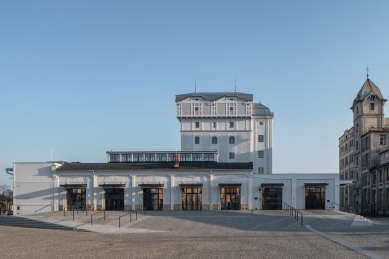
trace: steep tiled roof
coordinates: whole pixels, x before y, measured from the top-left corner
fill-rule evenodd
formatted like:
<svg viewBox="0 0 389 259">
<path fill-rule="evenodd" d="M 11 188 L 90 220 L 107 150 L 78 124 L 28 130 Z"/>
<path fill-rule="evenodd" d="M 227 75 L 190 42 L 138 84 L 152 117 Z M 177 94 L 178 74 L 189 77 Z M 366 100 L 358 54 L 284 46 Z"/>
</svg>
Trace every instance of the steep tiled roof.
<svg viewBox="0 0 389 259">
<path fill-rule="evenodd" d="M 174 162 L 167 162 L 161 163 L 155 162 L 157 163 L 65 163 L 61 166 L 56 169 L 58 171 L 98 171 L 123 170 L 127 171 L 138 170 L 154 170 L 159 171 L 174 170 L 222 170 L 245 169 L 253 169 L 253 163 L 227 163 L 205 162 L 180 162 L 178 169 L 174 169 Z"/>
<path fill-rule="evenodd" d="M 191 93 L 176 95 L 176 101 L 180 101 L 186 99 L 186 98 L 197 97 L 204 98 L 209 100 L 212 101 L 220 99 L 224 97 L 237 97 L 247 101 L 252 101 L 253 99 L 253 95 L 251 94 L 242 93 L 238 92 L 198 92 L 196 93 Z"/>
<path fill-rule="evenodd" d="M 374 93 L 376 95 L 381 99 L 385 99 L 384 98 L 379 88 L 369 79 L 367 79 L 358 93 L 356 98 L 355 101 L 360 101 L 365 99 L 370 93 Z"/>
</svg>

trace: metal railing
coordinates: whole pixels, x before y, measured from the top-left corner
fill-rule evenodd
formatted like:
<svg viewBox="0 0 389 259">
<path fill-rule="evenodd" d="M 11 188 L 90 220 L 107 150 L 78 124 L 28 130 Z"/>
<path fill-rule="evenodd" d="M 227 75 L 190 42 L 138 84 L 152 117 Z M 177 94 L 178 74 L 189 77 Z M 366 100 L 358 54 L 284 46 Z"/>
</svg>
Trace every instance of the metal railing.
<svg viewBox="0 0 389 259">
<path fill-rule="evenodd" d="M 49 206 L 52 206 L 54 204 L 50 204 L 46 205 L 43 207 L 35 211 L 35 213 Z"/>
<path fill-rule="evenodd" d="M 291 206 L 286 203 L 284 203 L 284 210 L 288 213 L 290 214 L 288 215 L 294 216 L 294 217 L 298 222 L 299 220 L 299 215 L 300 213 L 301 225 L 303 225 L 303 214 L 295 208 Z"/>
<path fill-rule="evenodd" d="M 334 205 L 338 205 L 340 209 L 341 205 L 338 204 L 334 202 L 332 202 L 332 206 L 331 206 L 333 210 L 335 209 Z"/>
</svg>

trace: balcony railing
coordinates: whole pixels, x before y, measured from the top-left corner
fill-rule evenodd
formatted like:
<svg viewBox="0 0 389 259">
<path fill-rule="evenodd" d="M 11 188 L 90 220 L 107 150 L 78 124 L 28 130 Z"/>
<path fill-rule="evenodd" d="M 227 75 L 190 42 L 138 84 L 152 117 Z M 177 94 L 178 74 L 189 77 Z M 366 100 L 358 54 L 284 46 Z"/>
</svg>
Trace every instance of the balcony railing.
<svg viewBox="0 0 389 259">
<path fill-rule="evenodd" d="M 363 135 L 371 131 L 380 132 L 389 132 L 389 129 L 385 127 L 379 126 L 370 126 L 362 130 L 361 135 Z"/>
</svg>

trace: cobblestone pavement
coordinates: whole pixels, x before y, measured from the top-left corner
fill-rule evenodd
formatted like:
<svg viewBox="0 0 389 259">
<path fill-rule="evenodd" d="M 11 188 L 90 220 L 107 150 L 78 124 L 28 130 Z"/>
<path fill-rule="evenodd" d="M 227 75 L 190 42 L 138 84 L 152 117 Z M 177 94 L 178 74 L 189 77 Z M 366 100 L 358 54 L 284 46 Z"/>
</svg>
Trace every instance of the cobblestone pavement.
<svg viewBox="0 0 389 259">
<path fill-rule="evenodd" d="M 369 258 L 359 253 L 310 231 L 298 221 L 284 211 L 154 211 L 140 217 L 138 221 L 124 224 L 127 228 L 155 230 L 164 232 L 124 234 L 104 234 L 98 233 L 25 228 L 4 226 L 0 227 L 0 253 L 2 258 L 127 258 L 131 257 L 138 258 Z M 351 226 L 355 215 L 328 211 L 302 211 L 304 215 L 304 223 L 319 231 L 354 244 L 378 255 L 389 257 L 389 219 L 373 219 L 374 226 L 356 228 Z M 106 221 L 102 220 L 101 224 L 116 226 L 116 218 L 125 212 L 107 212 Z M 28 218 L 65 219 L 59 213 L 47 213 L 31 216 Z M 65 220 L 72 220 L 72 214 L 68 214 Z M 83 219 L 88 223 L 85 215 L 80 214 Z"/>
</svg>

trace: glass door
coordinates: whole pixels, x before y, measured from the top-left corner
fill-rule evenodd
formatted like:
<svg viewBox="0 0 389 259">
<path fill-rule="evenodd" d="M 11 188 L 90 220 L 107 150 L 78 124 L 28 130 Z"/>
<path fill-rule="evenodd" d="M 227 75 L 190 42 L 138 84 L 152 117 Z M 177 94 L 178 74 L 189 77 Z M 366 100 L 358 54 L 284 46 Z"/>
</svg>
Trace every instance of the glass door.
<svg viewBox="0 0 389 259">
<path fill-rule="evenodd" d="M 220 190 L 220 194 L 221 210 L 240 210 L 240 189 L 239 187 L 233 188 L 229 188 L 221 187 Z"/>
<path fill-rule="evenodd" d="M 163 208 L 163 188 L 143 188 L 143 208 L 147 210 L 162 210 Z"/>
<path fill-rule="evenodd" d="M 105 209 L 108 210 L 124 210 L 124 189 L 120 188 L 106 188 L 105 191 Z"/>
<path fill-rule="evenodd" d="M 306 187 L 305 190 L 305 208 L 308 209 L 325 209 L 325 187 Z"/>
<path fill-rule="evenodd" d="M 182 210 L 202 210 L 202 188 L 182 188 Z"/>
</svg>

